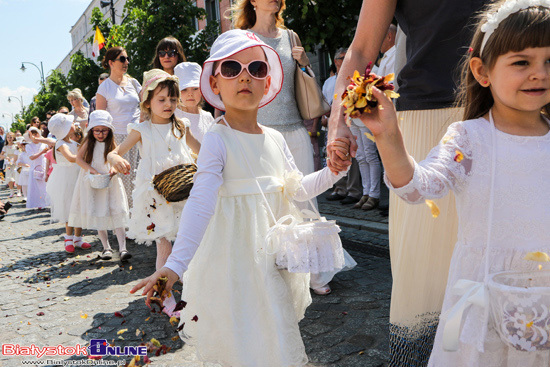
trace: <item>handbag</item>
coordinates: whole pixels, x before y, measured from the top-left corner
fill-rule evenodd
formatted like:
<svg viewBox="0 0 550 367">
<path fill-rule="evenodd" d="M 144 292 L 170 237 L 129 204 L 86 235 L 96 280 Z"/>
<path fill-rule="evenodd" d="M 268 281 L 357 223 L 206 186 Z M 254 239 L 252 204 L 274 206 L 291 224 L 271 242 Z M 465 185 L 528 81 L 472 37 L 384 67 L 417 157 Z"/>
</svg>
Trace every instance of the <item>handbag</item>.
<svg viewBox="0 0 550 367">
<path fill-rule="evenodd" d="M 329 112 L 331 108 L 327 101 L 324 98 L 321 87 L 318 84 L 313 71 L 309 65 L 305 67 L 305 71 L 296 61 L 295 82 L 295 94 L 296 102 L 302 118 L 305 120 L 313 119 L 323 115 Z M 291 47 L 300 46 L 302 45 L 296 34 L 292 30 L 288 30 L 291 44 Z"/>
<path fill-rule="evenodd" d="M 39 180 L 45 179 L 44 178 L 44 168 L 40 165 L 38 166 L 36 166 L 33 170 L 33 178 Z"/>
<path fill-rule="evenodd" d="M 300 212 L 300 218 L 290 214 L 284 216 L 277 220 L 271 207 L 254 173 L 242 148 L 239 144 L 245 162 L 260 192 L 267 210 L 274 224 L 267 232 L 262 249 L 266 255 L 273 255 L 275 259 L 275 264 L 278 269 L 285 269 L 292 273 L 314 273 L 329 272 L 343 269 L 345 265 L 345 259 L 342 245 L 339 235 L 340 229 L 334 220 L 327 220 L 321 216 L 310 198 L 309 202 L 314 211 L 305 209 Z M 285 158 L 286 163 L 290 166 L 290 162 L 277 142 L 269 134 Z M 292 183 L 296 184 L 298 172 L 291 171 L 288 176 L 295 177 Z M 222 117 L 237 141 L 237 136 L 226 120 Z M 301 190 L 305 190 L 300 179 L 299 184 Z"/>
<path fill-rule="evenodd" d="M 193 177 L 197 170 L 196 164 L 181 164 L 165 170 L 153 177 L 153 187 L 169 202 L 178 202 L 188 198 L 193 185 Z"/>
</svg>

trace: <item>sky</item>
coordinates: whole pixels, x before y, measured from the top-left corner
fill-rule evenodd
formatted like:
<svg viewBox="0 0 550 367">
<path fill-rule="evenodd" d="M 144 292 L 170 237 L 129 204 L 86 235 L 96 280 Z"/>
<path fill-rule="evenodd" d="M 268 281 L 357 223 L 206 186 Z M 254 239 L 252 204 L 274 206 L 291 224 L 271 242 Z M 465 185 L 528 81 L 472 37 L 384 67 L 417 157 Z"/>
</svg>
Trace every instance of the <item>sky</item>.
<svg viewBox="0 0 550 367">
<path fill-rule="evenodd" d="M 27 69 L 24 73 L 20 70 L 22 62 L 31 62 L 39 66 L 42 61 L 45 77 L 58 66 L 64 58 L 72 49 L 70 30 L 92 0 L 0 0 L 0 50 L 2 57 L 0 57 L 0 124 L 6 126 L 11 124 L 11 114 L 15 114 L 21 111 L 21 105 L 19 101 L 12 98 L 12 102 L 8 103 L 8 96 L 15 96 L 22 100 L 25 106 L 31 103 L 33 96 L 38 92 L 40 85 L 40 73 L 33 65 L 25 64 Z"/>
</svg>

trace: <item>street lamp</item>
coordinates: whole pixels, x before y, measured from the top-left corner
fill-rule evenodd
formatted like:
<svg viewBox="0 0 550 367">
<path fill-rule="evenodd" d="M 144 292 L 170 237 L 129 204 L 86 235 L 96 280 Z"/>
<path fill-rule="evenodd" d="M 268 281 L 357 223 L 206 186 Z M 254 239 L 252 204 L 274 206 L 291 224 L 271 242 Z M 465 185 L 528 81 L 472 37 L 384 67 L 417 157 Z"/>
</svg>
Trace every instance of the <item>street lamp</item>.
<svg viewBox="0 0 550 367">
<path fill-rule="evenodd" d="M 8 102 L 11 103 L 13 98 L 17 99 L 20 102 L 21 106 L 21 115 L 23 115 L 24 111 L 24 107 L 23 100 L 22 96 L 19 98 L 15 96 L 9 96 L 8 98 Z"/>
<path fill-rule="evenodd" d="M 42 62 L 40 62 L 40 66 L 39 68 L 36 64 L 29 62 L 22 62 L 22 65 L 20 69 L 23 72 L 25 72 L 27 68 L 26 68 L 24 64 L 30 64 L 36 67 L 38 70 L 40 74 L 42 85 L 45 86 L 45 81 Z"/>
<path fill-rule="evenodd" d="M 101 0 L 100 3 L 101 8 L 103 8 L 109 6 L 111 7 L 112 24 L 114 25 L 116 24 L 115 17 L 115 11 L 114 7 L 113 0 Z"/>
</svg>

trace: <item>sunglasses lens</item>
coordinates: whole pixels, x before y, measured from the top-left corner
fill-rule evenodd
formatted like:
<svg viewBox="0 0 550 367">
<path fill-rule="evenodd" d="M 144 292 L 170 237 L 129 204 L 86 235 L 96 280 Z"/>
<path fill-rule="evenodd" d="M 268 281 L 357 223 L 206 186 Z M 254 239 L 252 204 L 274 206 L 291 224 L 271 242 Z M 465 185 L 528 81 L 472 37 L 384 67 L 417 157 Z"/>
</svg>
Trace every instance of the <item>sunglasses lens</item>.
<svg viewBox="0 0 550 367">
<path fill-rule="evenodd" d="M 221 65 L 220 72 L 224 78 L 234 78 L 238 76 L 240 74 L 241 70 L 241 66 L 238 62 L 230 60 L 228 61 L 224 61 Z"/>
<path fill-rule="evenodd" d="M 266 77 L 268 72 L 268 68 L 267 63 L 266 63 L 262 61 L 253 61 L 248 67 L 248 69 L 251 75 L 252 76 L 256 78 L 262 79 Z"/>
</svg>

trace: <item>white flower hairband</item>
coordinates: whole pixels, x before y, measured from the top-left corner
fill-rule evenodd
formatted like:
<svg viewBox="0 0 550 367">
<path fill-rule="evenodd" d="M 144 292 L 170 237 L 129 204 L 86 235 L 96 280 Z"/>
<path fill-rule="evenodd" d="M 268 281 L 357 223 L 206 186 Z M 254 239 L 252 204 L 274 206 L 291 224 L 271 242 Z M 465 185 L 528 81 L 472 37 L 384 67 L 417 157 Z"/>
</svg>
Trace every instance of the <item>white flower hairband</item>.
<svg viewBox="0 0 550 367">
<path fill-rule="evenodd" d="M 486 23 L 482 25 L 481 30 L 484 34 L 480 52 L 480 56 L 482 54 L 487 41 L 502 21 L 512 14 L 524 9 L 541 6 L 550 8 L 550 0 L 508 0 L 495 12 L 488 15 Z"/>
</svg>

